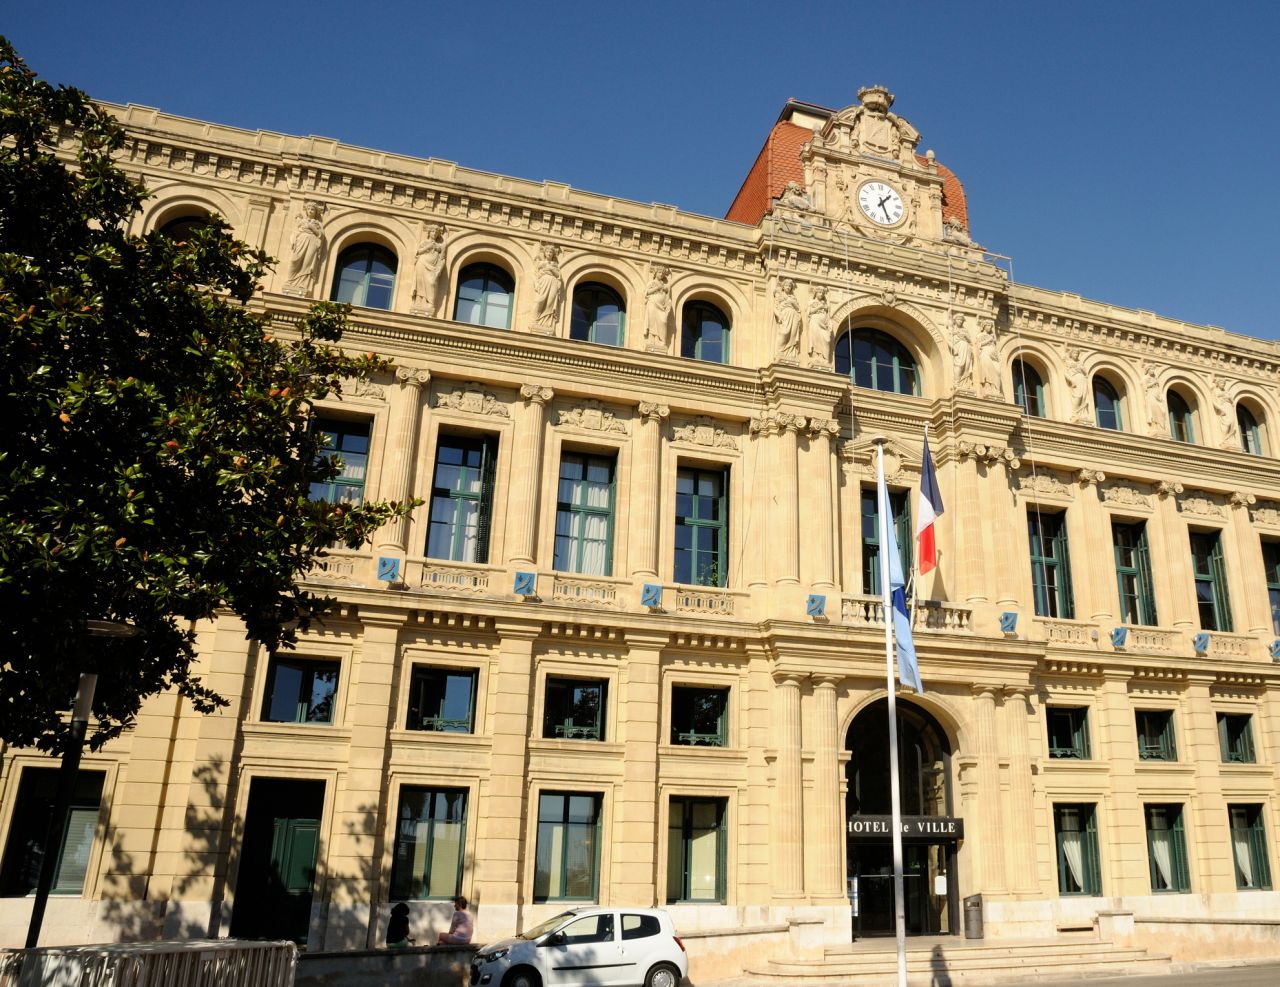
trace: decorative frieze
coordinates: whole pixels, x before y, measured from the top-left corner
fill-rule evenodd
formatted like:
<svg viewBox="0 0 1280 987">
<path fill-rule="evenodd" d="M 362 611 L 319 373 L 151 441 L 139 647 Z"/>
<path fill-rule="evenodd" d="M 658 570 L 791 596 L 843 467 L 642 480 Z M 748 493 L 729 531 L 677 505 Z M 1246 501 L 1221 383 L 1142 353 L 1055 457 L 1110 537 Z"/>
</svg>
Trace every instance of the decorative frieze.
<svg viewBox="0 0 1280 987">
<path fill-rule="evenodd" d="M 1064 499 L 1068 500 L 1073 498 L 1074 492 L 1070 484 L 1058 473 L 1046 470 L 1036 470 L 1030 473 L 1017 476 L 1018 491 L 1025 496 L 1033 498 L 1043 497 Z"/>
<path fill-rule="evenodd" d="M 1253 523 L 1258 526 L 1280 529 L 1280 503 L 1273 501 L 1262 501 L 1257 503 L 1250 512 Z"/>
<path fill-rule="evenodd" d="M 1180 513 L 1191 516 L 1222 520 L 1226 518 L 1226 511 L 1217 498 L 1202 492 L 1192 492 L 1184 495 L 1177 500 Z"/>
<path fill-rule="evenodd" d="M 722 424 L 707 416 L 700 416 L 686 420 L 685 424 L 672 428 L 672 441 L 687 443 L 710 448 L 719 448 L 738 451 L 738 445 L 734 438 L 727 433 Z"/>
<path fill-rule="evenodd" d="M 351 397 L 362 398 L 377 401 L 386 401 L 386 386 L 376 382 L 370 378 L 364 377 L 346 379 L 343 384 L 343 392 Z"/>
<path fill-rule="evenodd" d="M 608 433 L 627 434 L 628 430 L 625 422 L 617 418 L 613 412 L 600 401 L 593 399 L 584 399 L 576 407 L 558 410 L 556 426 L 568 426 L 580 429 Z"/>
<path fill-rule="evenodd" d="M 1138 508 L 1145 511 L 1151 511 L 1152 507 L 1150 495 L 1141 491 L 1138 487 L 1123 483 L 1109 483 L 1102 489 L 1103 502 L 1109 505 L 1130 508 Z"/>
<path fill-rule="evenodd" d="M 446 408 L 471 414 L 489 415 L 504 418 L 511 417 L 508 408 L 493 394 L 476 383 L 471 383 L 456 387 L 450 392 L 437 395 L 436 408 Z"/>
</svg>

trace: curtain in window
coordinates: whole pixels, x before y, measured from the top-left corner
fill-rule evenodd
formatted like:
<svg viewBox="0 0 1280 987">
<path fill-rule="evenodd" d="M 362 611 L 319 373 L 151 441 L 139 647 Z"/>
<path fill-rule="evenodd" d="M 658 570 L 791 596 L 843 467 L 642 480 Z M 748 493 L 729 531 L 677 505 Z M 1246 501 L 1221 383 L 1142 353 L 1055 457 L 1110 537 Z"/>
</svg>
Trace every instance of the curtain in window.
<svg viewBox="0 0 1280 987">
<path fill-rule="evenodd" d="M 1172 833 L 1169 829 L 1151 831 L 1149 835 L 1153 858 L 1157 873 L 1159 889 L 1173 888 L 1172 871 Z"/>
<path fill-rule="evenodd" d="M 1250 833 L 1248 829 L 1232 828 L 1232 841 L 1236 865 L 1240 875 L 1239 887 L 1252 888 L 1256 887 L 1251 858 Z"/>
<path fill-rule="evenodd" d="M 591 575 L 605 575 L 608 571 L 607 559 L 609 519 L 608 514 L 586 514 L 580 515 L 582 526 L 582 560 L 581 573 Z M 610 505 L 610 486 L 606 483 L 589 482 L 586 486 L 585 502 L 587 507 L 607 511 Z"/>
<path fill-rule="evenodd" d="M 1082 889 L 1086 887 L 1083 856 L 1083 833 L 1079 831 L 1064 831 L 1060 835 L 1064 857 L 1073 883 L 1077 887 Z"/>
</svg>

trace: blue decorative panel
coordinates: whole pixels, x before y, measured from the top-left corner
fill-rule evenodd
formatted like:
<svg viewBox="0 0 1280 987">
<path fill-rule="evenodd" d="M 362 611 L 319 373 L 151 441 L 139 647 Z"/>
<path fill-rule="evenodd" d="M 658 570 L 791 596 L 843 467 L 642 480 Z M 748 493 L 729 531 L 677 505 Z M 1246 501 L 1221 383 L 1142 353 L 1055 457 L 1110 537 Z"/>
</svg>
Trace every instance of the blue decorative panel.
<svg viewBox="0 0 1280 987">
<path fill-rule="evenodd" d="M 1209 648 L 1210 634 L 1203 632 L 1193 636 L 1193 645 L 1197 654 L 1206 654 Z"/>
<path fill-rule="evenodd" d="M 531 597 L 536 596 L 536 582 L 537 578 L 536 573 L 516 571 L 514 581 L 514 590 L 515 594 L 526 597 Z"/>
<path fill-rule="evenodd" d="M 655 608 L 661 608 L 663 592 L 663 586 L 660 584 L 644 584 L 642 588 L 641 599 L 641 605 L 646 607 Z"/>
<path fill-rule="evenodd" d="M 1112 630 L 1111 635 L 1111 641 L 1114 648 L 1124 648 L 1127 640 L 1128 628 L 1124 627 L 1117 627 Z"/>
<path fill-rule="evenodd" d="M 1015 633 L 1017 624 L 1018 616 L 1017 612 L 1006 611 L 1001 613 L 999 621 L 999 626 L 1002 633 L 1009 634 Z"/>
<path fill-rule="evenodd" d="M 1274 661 L 1275 660 L 1280 661 L 1280 639 L 1278 639 L 1273 641 L 1270 650 L 1270 654 Z"/>
<path fill-rule="evenodd" d="M 823 617 L 825 615 L 826 595 L 811 594 L 807 597 L 806 606 L 806 615 L 813 618 Z"/>
<path fill-rule="evenodd" d="M 397 557 L 379 557 L 377 561 L 377 577 L 378 581 L 397 582 L 401 581 L 400 572 L 401 559 Z"/>
</svg>

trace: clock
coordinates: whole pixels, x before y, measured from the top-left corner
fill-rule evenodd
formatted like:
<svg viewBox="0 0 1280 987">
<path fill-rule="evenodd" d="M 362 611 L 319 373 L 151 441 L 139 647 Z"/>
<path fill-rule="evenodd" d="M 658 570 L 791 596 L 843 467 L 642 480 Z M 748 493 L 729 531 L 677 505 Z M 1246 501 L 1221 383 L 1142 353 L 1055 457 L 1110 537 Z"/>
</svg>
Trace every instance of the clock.
<svg viewBox="0 0 1280 987">
<path fill-rule="evenodd" d="M 895 225 L 903 218 L 904 208 L 902 199 L 898 192 L 886 183 L 879 181 L 868 181 L 860 187 L 857 194 L 858 204 L 865 216 L 878 225 L 887 227 Z"/>
</svg>

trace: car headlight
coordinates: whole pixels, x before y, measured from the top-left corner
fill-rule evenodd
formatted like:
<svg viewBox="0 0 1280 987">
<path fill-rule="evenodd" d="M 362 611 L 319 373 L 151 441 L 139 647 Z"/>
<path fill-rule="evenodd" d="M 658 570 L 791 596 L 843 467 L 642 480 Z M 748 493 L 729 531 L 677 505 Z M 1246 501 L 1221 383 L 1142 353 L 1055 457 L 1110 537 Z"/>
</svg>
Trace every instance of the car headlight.
<svg viewBox="0 0 1280 987">
<path fill-rule="evenodd" d="M 509 953 L 509 948 L 500 948 L 490 953 L 480 954 L 480 959 L 485 963 L 493 962 L 501 959 Z"/>
</svg>

